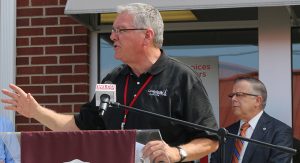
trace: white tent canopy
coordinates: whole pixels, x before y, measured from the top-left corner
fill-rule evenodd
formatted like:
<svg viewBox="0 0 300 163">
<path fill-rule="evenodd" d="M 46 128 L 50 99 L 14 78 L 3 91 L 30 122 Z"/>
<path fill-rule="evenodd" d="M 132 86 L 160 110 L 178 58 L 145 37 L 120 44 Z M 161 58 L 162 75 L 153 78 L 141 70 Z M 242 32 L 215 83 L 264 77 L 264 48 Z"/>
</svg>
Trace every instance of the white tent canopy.
<svg viewBox="0 0 300 163">
<path fill-rule="evenodd" d="M 139 0 L 138 2 L 151 4 L 160 10 L 181 10 L 202 9 L 206 9 L 229 8 L 252 7 L 282 6 L 299 5 L 300 1 L 298 0 L 218 0 L 214 1 L 210 0 L 197 0 L 199 1 L 191 0 L 170 0 L 166 1 L 162 0 Z M 116 6 L 124 4 L 137 2 L 136 0 L 113 1 L 101 0 L 90 0 L 86 1 L 78 0 L 68 0 L 66 6 L 65 10 L 65 14 L 76 14 L 99 13 L 107 13 L 116 11 Z"/>
</svg>

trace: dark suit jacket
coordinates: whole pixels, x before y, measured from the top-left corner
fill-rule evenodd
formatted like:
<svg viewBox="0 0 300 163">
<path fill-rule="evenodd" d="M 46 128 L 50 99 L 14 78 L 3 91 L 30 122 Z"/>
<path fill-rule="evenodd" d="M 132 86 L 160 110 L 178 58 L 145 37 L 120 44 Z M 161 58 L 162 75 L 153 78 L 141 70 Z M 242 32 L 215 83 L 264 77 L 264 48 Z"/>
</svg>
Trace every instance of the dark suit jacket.
<svg viewBox="0 0 300 163">
<path fill-rule="evenodd" d="M 270 116 L 264 112 L 260 118 L 252 134 L 251 139 L 262 141 L 267 143 L 279 145 L 288 147 L 292 147 L 293 142 L 292 135 L 292 131 L 291 127 L 276 119 Z M 262 147 L 263 146 L 252 143 L 248 143 L 243 159 L 242 163 L 290 163 L 292 156 L 289 154 L 274 149 Z M 234 138 L 228 138 L 226 145 L 226 151 L 225 155 L 226 159 L 226 163 L 231 163 L 232 153 L 234 146 Z M 211 163 L 221 163 L 220 153 L 220 149 L 212 154 L 210 159 Z M 237 134 L 239 129 L 239 121 L 226 128 L 230 133 Z"/>
</svg>

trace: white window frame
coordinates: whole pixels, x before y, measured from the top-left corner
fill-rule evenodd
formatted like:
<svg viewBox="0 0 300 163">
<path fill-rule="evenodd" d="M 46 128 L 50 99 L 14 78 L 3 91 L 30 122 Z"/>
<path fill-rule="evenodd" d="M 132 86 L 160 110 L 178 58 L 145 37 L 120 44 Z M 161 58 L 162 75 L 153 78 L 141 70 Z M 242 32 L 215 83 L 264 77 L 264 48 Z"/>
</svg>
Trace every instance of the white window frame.
<svg viewBox="0 0 300 163">
<path fill-rule="evenodd" d="M 16 75 L 16 0 L 0 0 L 0 55 L 0 89 L 7 88 L 9 83 L 15 83 Z M 14 124 L 15 122 L 15 112 L 11 111 L 3 110 L 4 106 L 1 102 L 0 105 L 0 115 L 9 117 Z M 1 92 L 0 97 L 1 98 L 5 98 L 5 97 Z"/>
</svg>

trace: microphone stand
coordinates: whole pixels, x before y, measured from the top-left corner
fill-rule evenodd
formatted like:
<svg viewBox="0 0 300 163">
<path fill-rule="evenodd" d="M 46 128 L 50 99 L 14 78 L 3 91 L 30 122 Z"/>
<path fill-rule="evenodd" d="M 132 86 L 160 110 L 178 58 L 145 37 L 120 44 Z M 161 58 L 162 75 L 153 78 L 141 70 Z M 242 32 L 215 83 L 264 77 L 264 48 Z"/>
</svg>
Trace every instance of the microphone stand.
<svg viewBox="0 0 300 163">
<path fill-rule="evenodd" d="M 267 143 L 252 139 L 245 138 L 228 132 L 225 128 L 221 128 L 217 130 L 207 127 L 189 122 L 174 118 L 158 114 L 140 109 L 139 109 L 121 104 L 117 102 L 112 102 L 104 100 L 100 102 L 106 103 L 111 107 L 115 107 L 123 110 L 127 109 L 131 112 L 141 113 L 154 117 L 168 120 L 185 126 L 190 127 L 201 130 L 206 131 L 217 134 L 220 140 L 221 157 L 221 161 L 225 163 L 225 153 L 226 147 L 225 149 L 226 137 L 228 137 L 235 138 L 260 145 L 264 147 L 270 148 L 282 151 L 286 153 L 295 154 L 297 153 L 297 150 L 292 148 L 282 146 L 278 145 L 275 145 Z"/>
</svg>

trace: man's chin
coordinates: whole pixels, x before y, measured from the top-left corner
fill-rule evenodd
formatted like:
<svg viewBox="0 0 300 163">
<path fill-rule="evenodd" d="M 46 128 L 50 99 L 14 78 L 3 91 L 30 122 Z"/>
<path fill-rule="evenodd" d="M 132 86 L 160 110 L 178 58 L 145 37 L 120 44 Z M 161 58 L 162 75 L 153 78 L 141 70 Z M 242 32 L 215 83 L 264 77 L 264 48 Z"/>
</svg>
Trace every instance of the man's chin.
<svg viewBox="0 0 300 163">
<path fill-rule="evenodd" d="M 233 109 L 232 113 L 237 116 L 241 114 L 241 110 L 240 112 L 239 108 L 233 108 Z"/>
<path fill-rule="evenodd" d="M 126 63 L 126 61 L 124 60 L 126 57 L 125 58 L 123 53 L 123 55 L 121 54 L 115 53 L 114 57 L 115 59 L 120 61 L 124 63 Z"/>
<path fill-rule="evenodd" d="M 120 60 L 120 56 L 116 54 L 115 53 L 114 57 L 116 60 Z"/>
</svg>

